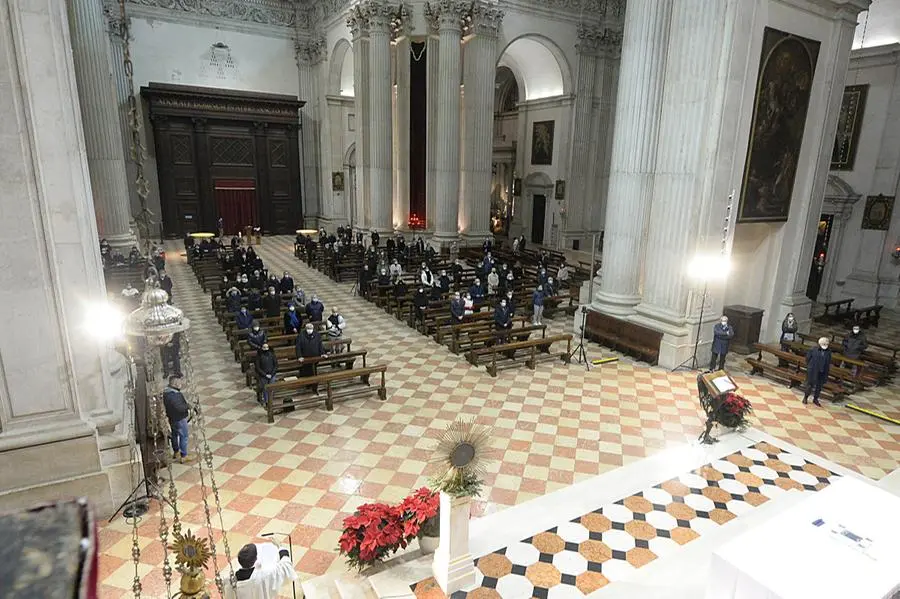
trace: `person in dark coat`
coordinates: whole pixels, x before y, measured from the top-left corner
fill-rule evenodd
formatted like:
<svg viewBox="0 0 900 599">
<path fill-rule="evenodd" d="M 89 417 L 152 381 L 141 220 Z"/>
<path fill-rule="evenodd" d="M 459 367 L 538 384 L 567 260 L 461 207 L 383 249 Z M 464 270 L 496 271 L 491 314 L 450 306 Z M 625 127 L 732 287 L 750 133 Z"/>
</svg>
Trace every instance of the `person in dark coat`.
<svg viewBox="0 0 900 599">
<path fill-rule="evenodd" d="M 240 311 L 242 302 L 242 297 L 238 287 L 231 287 L 226 296 L 226 307 L 229 312 L 236 313 Z"/>
<path fill-rule="evenodd" d="M 251 311 L 262 309 L 262 296 L 258 288 L 251 288 L 247 295 L 247 308 Z"/>
<path fill-rule="evenodd" d="M 253 322 L 253 315 L 248 311 L 247 307 L 243 306 L 237 314 L 235 318 L 236 325 L 238 330 L 249 329 Z"/>
<path fill-rule="evenodd" d="M 306 312 L 311 322 L 322 322 L 325 309 L 324 305 L 314 293 L 311 300 L 306 307 Z"/>
<path fill-rule="evenodd" d="M 300 315 L 296 310 L 295 306 L 292 304 L 288 306 L 288 310 L 284 313 L 283 322 L 283 334 L 297 334 L 301 327 L 301 319 Z"/>
<path fill-rule="evenodd" d="M 305 362 L 307 358 L 323 356 L 327 355 L 325 348 L 320 335 L 315 329 L 313 324 L 308 322 L 303 330 L 298 336 L 295 343 L 295 354 L 301 365 L 299 376 L 304 377 L 313 376 L 315 371 L 314 364 Z M 314 391 L 318 385 L 313 385 Z"/>
<path fill-rule="evenodd" d="M 294 281 L 287 271 L 284 271 L 282 279 L 280 281 L 280 287 L 281 293 L 286 294 L 292 293 L 294 286 Z"/>
<path fill-rule="evenodd" d="M 822 388 L 827 381 L 830 369 L 832 353 L 829 347 L 829 341 L 827 337 L 823 337 L 818 340 L 818 345 L 806 352 L 806 386 L 803 399 L 803 404 L 807 404 L 809 395 L 813 394 L 813 403 L 817 406 L 821 406 L 819 399 Z"/>
<path fill-rule="evenodd" d="M 159 275 L 159 282 L 160 288 L 164 290 L 168 295 L 168 303 L 171 304 L 173 303 L 173 281 L 168 275 L 165 271 L 160 271 Z"/>
<path fill-rule="evenodd" d="M 175 332 L 171 340 L 160 348 L 164 376 L 170 376 L 182 377 L 180 365 L 180 337 L 181 333 Z"/>
<path fill-rule="evenodd" d="M 782 351 L 789 351 L 789 345 L 797 340 L 798 324 L 793 313 L 788 313 L 781 326 L 781 331 L 780 343 Z"/>
<path fill-rule="evenodd" d="M 253 350 L 259 351 L 267 341 L 267 332 L 261 328 L 258 322 L 254 322 L 248 334 L 247 339 L 249 347 Z"/>
<path fill-rule="evenodd" d="M 469 288 L 469 292 L 475 304 L 481 304 L 484 300 L 486 292 L 479 279 L 476 278 L 473 283 Z"/>
<path fill-rule="evenodd" d="M 266 317 L 278 317 L 281 313 L 281 297 L 277 295 L 275 288 L 270 286 L 268 289 L 268 293 L 262 299 L 262 306 Z"/>
<path fill-rule="evenodd" d="M 163 403 L 167 418 L 170 424 L 171 432 L 171 444 L 173 451 L 173 459 L 180 459 L 181 463 L 189 462 L 188 451 L 188 438 L 189 434 L 188 421 L 190 410 L 189 405 L 180 389 L 180 381 L 178 377 L 172 376 L 169 380 L 169 384 L 163 392 Z"/>
<path fill-rule="evenodd" d="M 505 295 L 506 299 L 507 306 L 509 310 L 510 318 L 512 318 L 515 316 L 516 306 L 514 300 L 514 295 L 512 290 L 508 290 Z"/>
<path fill-rule="evenodd" d="M 275 352 L 271 350 L 267 342 L 261 346 L 256 358 L 255 368 L 257 376 L 258 388 L 257 401 L 262 405 L 268 404 L 268 396 L 267 389 L 268 385 L 276 381 L 276 377 L 278 366 L 278 361 Z"/>
<path fill-rule="evenodd" d="M 712 346 L 710 366 L 709 371 L 724 369 L 726 357 L 729 349 L 730 341 L 734 335 L 734 330 L 728 323 L 728 317 L 723 315 L 718 323 L 714 327 L 713 334 L 714 334 Z"/>
<path fill-rule="evenodd" d="M 369 284 L 371 280 L 371 272 L 368 264 L 364 264 L 358 274 L 358 294 L 364 297 L 368 297 Z"/>
<path fill-rule="evenodd" d="M 857 324 L 853 324 L 850 334 L 845 337 L 842 342 L 842 353 L 845 357 L 858 360 L 867 349 L 867 342 L 865 334 L 861 331 L 861 327 Z M 855 365 L 851 368 L 854 376 L 858 374 L 859 367 Z"/>
<path fill-rule="evenodd" d="M 424 312 L 429 304 L 429 297 L 423 286 L 420 286 L 413 298 L 413 302 L 415 309 L 415 323 L 424 323 Z"/>
<path fill-rule="evenodd" d="M 376 231 L 372 231 L 371 234 L 371 240 L 372 246 L 376 247 L 377 248 L 379 244 L 380 239 L 380 235 Z"/>
<path fill-rule="evenodd" d="M 446 270 L 441 270 L 437 282 L 437 287 L 441 293 L 449 293 L 451 285 L 451 278 L 447 275 Z"/>
<path fill-rule="evenodd" d="M 512 328 L 512 320 L 506 298 L 502 298 L 499 303 L 495 308 L 494 313 L 494 319 L 496 330 L 507 330 Z"/>
<path fill-rule="evenodd" d="M 458 323 L 462 322 L 465 312 L 465 304 L 459 292 L 455 292 L 454 296 L 451 300 L 450 307 L 451 317 L 454 323 Z"/>
<path fill-rule="evenodd" d="M 532 293 L 533 316 L 532 325 L 538 325 L 543 324 L 542 320 L 544 308 L 544 302 L 545 296 L 543 286 L 539 284 Z"/>
</svg>

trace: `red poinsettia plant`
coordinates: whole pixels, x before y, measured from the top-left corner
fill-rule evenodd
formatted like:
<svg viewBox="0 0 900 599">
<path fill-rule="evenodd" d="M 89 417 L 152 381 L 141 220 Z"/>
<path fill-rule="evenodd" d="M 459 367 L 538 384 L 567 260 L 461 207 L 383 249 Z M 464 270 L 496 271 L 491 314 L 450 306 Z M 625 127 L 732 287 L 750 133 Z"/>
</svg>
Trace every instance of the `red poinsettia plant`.
<svg viewBox="0 0 900 599">
<path fill-rule="evenodd" d="M 718 422 L 724 426 L 732 428 L 744 428 L 747 424 L 747 419 L 752 409 L 750 401 L 734 392 L 729 392 L 725 396 L 718 411 Z"/>
<path fill-rule="evenodd" d="M 393 506 L 383 503 L 365 504 L 359 507 L 353 515 L 344 519 L 344 529 L 339 541 L 340 554 L 346 556 L 349 565 L 360 570 L 380 562 L 398 550 L 407 546 L 411 540 L 417 536 L 423 524 L 438 513 L 439 495 L 426 488 L 422 488 L 406 498 L 398 505 Z"/>
</svg>

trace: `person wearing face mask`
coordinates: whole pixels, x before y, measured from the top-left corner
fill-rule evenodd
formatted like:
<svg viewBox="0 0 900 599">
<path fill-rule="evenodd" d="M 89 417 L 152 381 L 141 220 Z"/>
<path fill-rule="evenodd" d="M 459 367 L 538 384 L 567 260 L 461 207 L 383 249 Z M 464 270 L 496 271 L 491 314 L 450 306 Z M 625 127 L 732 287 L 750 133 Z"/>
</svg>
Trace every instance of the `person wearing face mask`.
<svg viewBox="0 0 900 599">
<path fill-rule="evenodd" d="M 281 298 L 277 295 L 275 287 L 270 286 L 266 295 L 262 299 L 262 306 L 266 317 L 278 317 L 281 313 Z"/>
<path fill-rule="evenodd" d="M 496 294 L 500 281 L 499 275 L 495 269 L 491 269 L 491 270 L 487 277 L 487 294 L 492 296 Z"/>
<path fill-rule="evenodd" d="M 434 282 L 434 278 L 432 273 L 428 267 L 424 262 L 420 273 L 420 281 L 422 285 L 429 288 L 433 286 Z"/>
<path fill-rule="evenodd" d="M 296 310 L 295 306 L 291 304 L 285 313 L 283 319 L 283 334 L 297 334 L 301 327 L 301 319 L 299 314 Z"/>
<path fill-rule="evenodd" d="M 325 309 L 324 305 L 314 293 L 310 302 L 306 307 L 306 313 L 311 322 L 321 322 L 323 319 L 323 314 Z"/>
<path fill-rule="evenodd" d="M 258 310 L 262 308 L 262 296 L 260 292 L 256 287 L 250 289 L 247 295 L 247 306 L 250 311 Z"/>
<path fill-rule="evenodd" d="M 818 340 L 818 345 L 806 352 L 806 385 L 803 400 L 803 404 L 807 404 L 809 395 L 813 394 L 813 403 L 817 406 L 821 406 L 819 398 L 823 385 L 827 382 L 831 363 L 832 353 L 829 347 L 829 341 L 827 337 L 823 337 Z"/>
<path fill-rule="evenodd" d="M 533 315 L 532 324 L 537 325 L 543 324 L 542 319 L 544 308 L 544 303 L 545 293 L 542 285 L 538 284 L 532 294 Z"/>
<path fill-rule="evenodd" d="M 248 333 L 247 339 L 249 347 L 253 350 L 259 351 L 262 347 L 263 344 L 267 342 L 267 334 L 265 330 L 261 329 L 259 323 L 255 322 L 252 325 L 251 329 Z"/>
<path fill-rule="evenodd" d="M 472 299 L 475 304 L 480 304 L 484 301 L 485 295 L 485 290 L 481 283 L 480 279 L 476 278 L 472 284 L 469 289 L 469 294 L 471 295 Z"/>
<path fill-rule="evenodd" d="M 788 313 L 781 326 L 781 332 L 780 343 L 782 351 L 789 352 L 789 345 L 797 340 L 798 324 L 796 321 L 793 313 Z"/>
<path fill-rule="evenodd" d="M 710 366 L 709 371 L 724 369 L 726 357 L 729 350 L 730 342 L 734 335 L 734 330 L 728 323 L 728 317 L 723 315 L 718 323 L 714 326 Z"/>
<path fill-rule="evenodd" d="M 507 330 L 512 328 L 512 319 L 507 302 L 506 298 L 502 298 L 495 308 L 494 317 L 495 326 L 497 330 Z"/>
<path fill-rule="evenodd" d="M 514 295 L 512 290 L 508 290 L 505 294 L 506 301 L 508 309 L 509 309 L 510 317 L 511 318 L 515 317 L 516 306 L 514 302 Z"/>
<path fill-rule="evenodd" d="M 333 341 L 340 339 L 346 326 L 346 322 L 344 318 L 339 312 L 338 307 L 333 307 L 330 315 L 326 320 L 326 333 L 328 340 Z M 339 345 L 333 345 L 335 353 L 341 352 L 343 346 Z"/>
<path fill-rule="evenodd" d="M 306 302 L 305 293 L 301 286 L 295 286 L 293 293 L 293 303 L 297 306 L 303 307 L 305 310 Z"/>
<path fill-rule="evenodd" d="M 441 293 L 449 293 L 451 285 L 451 281 L 445 270 L 441 270 L 438 278 L 437 287 L 440 289 Z"/>
<path fill-rule="evenodd" d="M 242 306 L 237 314 L 235 318 L 236 325 L 238 330 L 242 330 L 249 329 L 252 324 L 253 320 L 253 316 L 248 310 L 246 306 Z"/>
<path fill-rule="evenodd" d="M 403 272 L 401 266 L 396 258 L 394 258 L 389 268 L 391 277 L 395 279 L 401 276 Z"/>
<path fill-rule="evenodd" d="M 281 293 L 285 294 L 289 294 L 293 292 L 294 288 L 294 280 L 287 271 L 284 271 L 282 278 L 279 283 Z"/>
<path fill-rule="evenodd" d="M 268 401 L 267 389 L 270 384 L 276 381 L 276 377 L 278 366 L 278 361 L 275 352 L 271 350 L 268 343 L 264 342 L 257 354 L 255 366 L 258 384 L 258 390 L 257 401 L 262 405 L 266 405 Z"/>
<path fill-rule="evenodd" d="M 240 312 L 242 301 L 241 292 L 237 287 L 233 286 L 228 291 L 226 298 L 226 307 L 229 312 L 236 313 Z"/>
<path fill-rule="evenodd" d="M 429 303 L 429 298 L 424 287 L 420 286 L 413 298 L 413 303 L 415 310 L 415 323 L 424 323 L 424 312 Z"/>
<path fill-rule="evenodd" d="M 386 286 L 390 285 L 391 279 L 387 269 L 385 268 L 381 268 L 379 273 L 378 280 L 378 286 Z"/>
<path fill-rule="evenodd" d="M 459 292 L 455 292 L 454 296 L 451 300 L 450 306 L 451 318 L 454 323 L 458 323 L 462 322 L 465 312 L 465 304 Z"/>
<path fill-rule="evenodd" d="M 854 324 L 851 329 L 850 333 L 842 340 L 842 354 L 848 358 L 859 360 L 867 348 L 867 341 L 865 335 L 858 324 Z M 855 377 L 858 373 L 859 367 L 854 365 L 852 368 L 852 373 Z"/>
<path fill-rule="evenodd" d="M 301 365 L 300 372 L 300 377 L 304 377 L 313 376 L 315 371 L 314 364 L 308 363 L 307 358 L 322 356 L 327 355 L 320 335 L 315 330 L 313 323 L 307 323 L 304 329 L 297 337 L 295 344 L 295 354 Z"/>
</svg>

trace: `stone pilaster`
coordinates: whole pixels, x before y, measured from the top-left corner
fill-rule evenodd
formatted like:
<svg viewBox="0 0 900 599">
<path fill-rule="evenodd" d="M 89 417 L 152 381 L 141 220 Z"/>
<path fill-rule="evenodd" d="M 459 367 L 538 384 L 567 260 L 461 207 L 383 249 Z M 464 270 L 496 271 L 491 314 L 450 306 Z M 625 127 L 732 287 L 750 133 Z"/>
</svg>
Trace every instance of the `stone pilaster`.
<svg viewBox="0 0 900 599">
<path fill-rule="evenodd" d="M 135 242 L 130 226 L 131 215 L 125 163 L 125 155 L 120 124 L 120 113 L 117 107 L 116 95 L 110 70 L 112 58 L 102 0 L 69 0 L 72 46 L 87 156 L 99 235 L 115 247 L 128 248 Z"/>
<path fill-rule="evenodd" d="M 408 26 L 404 25 L 398 34 L 394 47 L 394 69 L 396 80 L 396 92 L 394 98 L 394 177 L 393 224 L 396 229 L 408 229 L 410 194 L 409 179 L 410 79 L 410 42 L 408 34 Z"/>
<path fill-rule="evenodd" d="M 595 115 L 592 120 L 592 144 L 596 149 L 595 157 L 590 166 L 590 181 L 594 182 L 594 191 L 587 190 L 585 203 L 587 216 L 588 231 L 597 232 L 604 230 L 606 208 L 609 189 L 614 126 L 621 54 L 622 32 L 610 31 L 610 35 L 601 37 L 595 77 L 595 96 L 594 105 Z"/>
<path fill-rule="evenodd" d="M 318 219 L 324 216 L 323 203 L 325 199 L 320 179 L 320 157 L 318 143 L 320 132 L 321 114 L 318 70 L 328 55 L 325 38 L 318 37 L 297 44 L 295 49 L 299 73 L 300 99 L 306 103 L 301 109 L 301 119 L 300 138 L 302 155 L 304 227 L 317 227 Z"/>
<path fill-rule="evenodd" d="M 603 255 L 603 273 L 601 287 L 594 304 L 602 311 L 616 315 L 630 315 L 640 300 L 641 268 L 644 255 L 646 226 L 650 210 L 658 137 L 659 117 L 663 94 L 665 64 L 673 0 L 630 0 L 626 10 L 620 78 L 617 97 L 610 186 L 607 206 Z"/>
<path fill-rule="evenodd" d="M 352 9 L 347 19 L 347 25 L 351 32 L 354 63 L 354 79 L 356 146 L 356 172 L 355 217 L 351 223 L 355 230 L 368 229 L 369 224 L 368 213 L 368 203 L 370 184 L 369 161 L 369 127 L 368 122 L 370 97 L 368 92 L 369 86 L 369 59 L 368 20 L 364 12 L 357 6 Z"/>
<path fill-rule="evenodd" d="M 427 26 L 429 34 L 427 41 L 427 109 L 426 142 L 426 229 L 431 232 L 435 231 L 436 215 L 435 192 L 436 171 L 435 156 L 438 108 L 437 107 L 439 95 L 438 91 L 439 71 L 440 41 L 438 34 L 439 24 L 434 13 L 426 12 Z"/>
<path fill-rule="evenodd" d="M 470 245 L 479 245 L 490 232 L 491 185 L 492 173 L 494 87 L 498 38 L 504 12 L 484 0 L 480 0 L 471 6 L 471 21 L 468 32 L 470 36 L 465 45 L 464 75 L 463 162 L 461 176 L 459 227 L 465 242 Z"/>
<path fill-rule="evenodd" d="M 458 240 L 459 191 L 460 187 L 460 119 L 461 103 L 460 92 L 461 70 L 461 50 L 460 46 L 463 16 L 467 13 L 470 3 L 459 0 L 441 0 L 433 4 L 426 4 L 426 12 L 436 15 L 439 29 L 440 53 L 438 64 L 437 113 L 435 132 L 435 206 L 436 212 L 434 240 L 436 244 L 445 245 Z"/>
<path fill-rule="evenodd" d="M 369 228 L 382 234 L 393 231 L 392 215 L 393 203 L 393 152 L 391 50 L 391 33 L 392 9 L 380 0 L 368 0 L 360 5 L 368 18 L 369 32 L 369 102 L 370 108 L 368 122 L 370 162 L 370 185 L 368 201 L 370 216 Z"/>
</svg>

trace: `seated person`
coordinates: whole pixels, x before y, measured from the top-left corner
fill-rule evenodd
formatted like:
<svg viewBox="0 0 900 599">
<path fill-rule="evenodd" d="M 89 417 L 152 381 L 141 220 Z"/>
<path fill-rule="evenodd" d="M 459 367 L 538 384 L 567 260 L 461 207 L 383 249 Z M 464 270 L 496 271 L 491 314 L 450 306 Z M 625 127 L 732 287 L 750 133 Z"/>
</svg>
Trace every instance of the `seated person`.
<svg viewBox="0 0 900 599">
<path fill-rule="evenodd" d="M 251 329 L 248 333 L 247 339 L 249 347 L 253 350 L 259 351 L 267 341 L 267 332 L 261 328 L 258 322 L 253 322 Z"/>
<path fill-rule="evenodd" d="M 242 298 L 240 290 L 236 287 L 231 287 L 228 291 L 226 297 L 226 307 L 229 312 L 236 313 L 240 311 L 242 303 Z"/>
<path fill-rule="evenodd" d="M 333 307 L 330 315 L 326 320 L 326 335 L 328 340 L 332 341 L 340 339 L 346 326 L 346 321 L 340 313 L 337 307 Z M 341 345 L 334 346 L 336 352 L 340 352 L 342 347 Z"/>
<path fill-rule="evenodd" d="M 403 279 L 398 279 L 394 285 L 394 297 L 398 299 L 406 297 L 408 293 L 408 287 L 406 283 Z"/>
<path fill-rule="evenodd" d="M 130 282 L 127 282 L 121 293 L 122 298 L 131 309 L 136 308 L 140 301 L 140 291 L 132 286 Z"/>
<path fill-rule="evenodd" d="M 287 271 L 283 271 L 283 276 L 279 283 L 281 293 L 285 294 L 289 294 L 293 292 L 294 286 L 294 281 Z"/>
<path fill-rule="evenodd" d="M 854 324 L 851 329 L 850 333 L 842 340 L 842 354 L 848 358 L 854 359 L 858 360 L 867 349 L 867 342 L 865 334 L 861 330 L 860 325 Z M 854 365 L 851 370 L 855 377 L 858 373 L 859 367 Z"/>
<path fill-rule="evenodd" d="M 441 270 L 438 279 L 437 283 L 437 287 L 440 289 L 441 293 L 449 293 L 451 285 L 451 279 L 447 274 L 446 270 Z"/>
<path fill-rule="evenodd" d="M 294 305 L 292 303 L 288 308 L 284 315 L 283 322 L 283 334 L 297 334 L 301 327 L 301 318 Z"/>
<path fill-rule="evenodd" d="M 262 297 L 258 288 L 251 288 L 248 293 L 247 298 L 247 308 L 251 311 L 262 309 Z"/>
<path fill-rule="evenodd" d="M 320 322 L 322 321 L 325 308 L 324 304 L 319 300 L 318 296 L 314 294 L 311 300 L 306 307 L 306 312 L 311 322 Z"/>
<path fill-rule="evenodd" d="M 397 259 L 395 257 L 390 265 L 389 269 L 391 277 L 394 278 L 398 277 L 402 275 L 402 268 Z"/>
<path fill-rule="evenodd" d="M 240 567 L 235 570 L 236 585 L 233 590 L 230 584 L 224 584 L 226 591 L 225 595 L 227 599 L 273 599 L 277 597 L 282 586 L 288 581 L 296 580 L 297 576 L 291 561 L 289 551 L 272 543 L 246 544 L 238 553 L 237 560 Z"/>
<path fill-rule="evenodd" d="M 305 309 L 306 303 L 305 293 L 301 286 L 295 286 L 293 293 L 293 302 L 296 306 L 301 307 Z"/>
<path fill-rule="evenodd" d="M 253 322 L 253 316 L 248 310 L 246 306 L 242 306 L 237 314 L 235 318 L 236 325 L 239 330 L 249 329 Z"/>
</svg>

